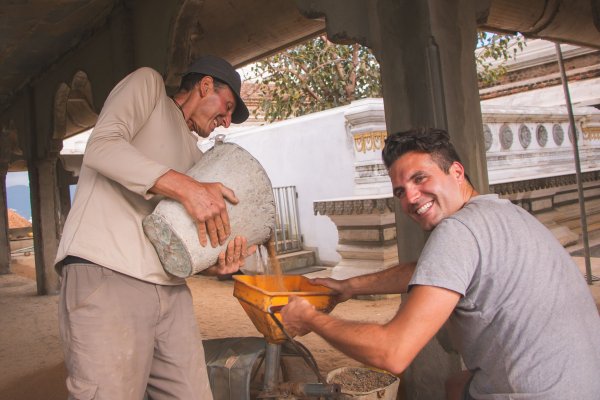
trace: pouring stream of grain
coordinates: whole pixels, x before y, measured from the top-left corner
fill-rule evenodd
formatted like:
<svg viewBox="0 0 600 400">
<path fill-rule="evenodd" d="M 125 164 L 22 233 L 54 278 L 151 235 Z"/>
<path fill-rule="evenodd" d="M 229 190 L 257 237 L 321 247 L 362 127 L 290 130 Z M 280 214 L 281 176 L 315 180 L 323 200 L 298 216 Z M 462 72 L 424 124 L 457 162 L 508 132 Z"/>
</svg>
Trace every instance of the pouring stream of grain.
<svg viewBox="0 0 600 400">
<path fill-rule="evenodd" d="M 272 236 L 265 245 L 259 246 L 258 250 L 259 256 L 259 262 L 263 263 L 263 259 L 262 254 L 263 249 L 265 246 L 267 251 L 268 257 L 268 262 L 265 263 L 266 265 L 263 264 L 263 270 L 265 274 L 272 276 L 275 280 L 275 284 L 277 291 L 282 292 L 286 292 L 287 290 L 284 282 L 282 269 L 279 261 L 277 257 L 276 251 L 275 242 Z"/>
</svg>

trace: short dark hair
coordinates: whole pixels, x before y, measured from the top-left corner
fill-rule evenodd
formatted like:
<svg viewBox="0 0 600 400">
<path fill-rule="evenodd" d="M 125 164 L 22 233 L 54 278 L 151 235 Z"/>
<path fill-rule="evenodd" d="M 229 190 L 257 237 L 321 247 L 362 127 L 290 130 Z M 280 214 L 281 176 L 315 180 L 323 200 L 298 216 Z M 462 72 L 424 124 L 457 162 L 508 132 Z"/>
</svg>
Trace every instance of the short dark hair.
<svg viewBox="0 0 600 400">
<path fill-rule="evenodd" d="M 202 80 L 206 76 L 210 76 L 205 74 L 197 73 L 188 73 L 182 77 L 179 89 L 179 91 L 183 91 L 187 92 L 193 89 L 196 83 Z M 226 83 L 212 76 L 215 88 L 219 89 L 227 85 Z"/>
<path fill-rule="evenodd" d="M 389 169 L 394 162 L 406 153 L 415 152 L 430 154 L 435 163 L 447 174 L 454 162 L 462 163 L 454 147 L 450 141 L 450 137 L 447 131 L 441 129 L 429 128 L 420 128 L 392 134 L 386 138 L 382 156 L 386 168 Z M 467 181 L 471 183 L 467 175 L 465 174 Z"/>
</svg>

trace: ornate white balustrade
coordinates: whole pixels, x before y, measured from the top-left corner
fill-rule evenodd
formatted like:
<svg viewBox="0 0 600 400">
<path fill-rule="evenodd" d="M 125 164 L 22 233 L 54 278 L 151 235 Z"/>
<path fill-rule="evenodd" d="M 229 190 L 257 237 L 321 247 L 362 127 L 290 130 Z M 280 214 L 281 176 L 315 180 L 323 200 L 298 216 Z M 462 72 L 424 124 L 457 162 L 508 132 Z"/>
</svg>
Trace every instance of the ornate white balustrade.
<svg viewBox="0 0 600 400">
<path fill-rule="evenodd" d="M 575 170 L 571 132 L 567 113 L 564 108 L 513 108 L 509 109 L 496 106 L 483 106 L 482 110 L 483 116 L 483 132 L 485 141 L 490 185 L 573 174 Z M 600 114 L 594 108 L 582 108 L 574 110 L 578 144 L 582 171 L 594 171 L 600 169 L 600 160 L 598 156 L 600 149 Z"/>
</svg>

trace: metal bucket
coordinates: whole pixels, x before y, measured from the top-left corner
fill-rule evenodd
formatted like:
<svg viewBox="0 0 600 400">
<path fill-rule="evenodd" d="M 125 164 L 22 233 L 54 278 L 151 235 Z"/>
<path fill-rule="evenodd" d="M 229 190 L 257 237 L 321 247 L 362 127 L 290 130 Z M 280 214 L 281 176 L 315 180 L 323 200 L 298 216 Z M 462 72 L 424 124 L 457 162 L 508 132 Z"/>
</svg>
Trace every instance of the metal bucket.
<svg viewBox="0 0 600 400">
<path fill-rule="evenodd" d="M 341 394 L 337 399 L 344 400 L 395 400 L 397 396 L 400 379 L 396 376 L 384 371 L 376 370 L 370 368 L 350 367 L 342 367 L 329 372 L 326 379 L 328 383 L 339 383 L 341 386 Z M 339 382 L 337 378 L 342 374 L 346 374 L 354 372 L 358 374 L 368 373 L 369 374 L 377 374 L 387 378 L 391 381 L 391 383 L 377 387 L 362 391 L 352 390 L 344 386 L 344 382 Z"/>
<path fill-rule="evenodd" d="M 264 243 L 270 236 L 275 224 L 275 206 L 271 183 L 262 166 L 252 155 L 236 144 L 217 141 L 214 147 L 205 153 L 199 162 L 189 170 L 186 174 L 201 182 L 220 182 L 234 191 L 239 200 L 237 206 L 226 202 L 231 226 L 231 239 L 238 235 L 246 237 L 249 245 Z M 180 203 L 170 199 L 164 199 L 158 204 L 153 212 L 143 220 L 143 230 L 155 248 L 165 271 L 179 277 L 186 277 L 202 271 L 216 263 L 220 253 L 226 250 L 227 242 L 214 248 L 209 243 L 203 248 L 199 242 L 197 226 Z"/>
</svg>

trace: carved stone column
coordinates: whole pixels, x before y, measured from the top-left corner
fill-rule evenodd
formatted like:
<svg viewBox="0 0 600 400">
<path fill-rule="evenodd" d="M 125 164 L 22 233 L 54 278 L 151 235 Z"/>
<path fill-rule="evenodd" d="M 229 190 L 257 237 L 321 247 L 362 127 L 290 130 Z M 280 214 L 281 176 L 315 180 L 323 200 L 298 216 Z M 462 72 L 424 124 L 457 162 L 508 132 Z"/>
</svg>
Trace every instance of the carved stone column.
<svg viewBox="0 0 600 400">
<path fill-rule="evenodd" d="M 342 279 L 373 272 L 391 267 L 398 263 L 397 245 L 394 209 L 394 198 L 390 195 L 375 195 L 373 196 L 358 196 L 346 199 L 336 199 L 314 202 L 314 208 L 315 214 L 327 215 L 337 226 L 339 238 L 337 250 L 343 259 L 333 268 L 332 277 L 336 279 Z"/>
<path fill-rule="evenodd" d="M 342 199 L 327 199 L 314 202 L 315 214 L 327 215 L 336 225 L 339 237 L 338 252 L 343 259 L 334 267 L 332 274 L 335 279 L 343 279 L 388 268 L 398 263 L 398 258 L 394 208 L 394 201 L 391 191 L 390 180 L 381 159 L 381 151 L 387 134 L 382 99 L 363 99 L 352 103 L 345 113 L 346 129 L 353 145 L 354 165 L 354 196 Z"/>
</svg>

